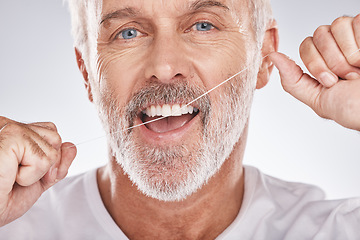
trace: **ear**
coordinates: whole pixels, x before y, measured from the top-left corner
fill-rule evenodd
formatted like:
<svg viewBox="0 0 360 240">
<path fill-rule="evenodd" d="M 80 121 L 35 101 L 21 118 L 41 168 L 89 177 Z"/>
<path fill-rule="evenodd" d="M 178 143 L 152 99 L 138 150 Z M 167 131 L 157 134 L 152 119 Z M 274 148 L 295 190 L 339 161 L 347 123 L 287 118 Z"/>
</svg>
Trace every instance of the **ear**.
<svg viewBox="0 0 360 240">
<path fill-rule="evenodd" d="M 75 49 L 76 59 L 78 67 L 83 76 L 84 80 L 84 84 L 88 94 L 88 99 L 89 97 L 90 102 L 93 102 L 93 97 L 91 89 L 91 87 L 88 76 L 88 72 L 87 72 L 85 64 L 83 59 L 82 56 L 81 52 L 76 48 Z"/>
<path fill-rule="evenodd" d="M 270 53 L 278 50 L 279 39 L 278 30 L 277 24 L 275 20 L 272 20 L 266 32 L 265 33 L 264 40 L 262 48 L 262 57 L 266 56 Z M 268 82 L 274 65 L 273 64 L 270 60 L 271 59 L 267 57 L 263 59 L 258 75 L 257 81 L 256 88 L 259 89 L 263 88 Z"/>
</svg>

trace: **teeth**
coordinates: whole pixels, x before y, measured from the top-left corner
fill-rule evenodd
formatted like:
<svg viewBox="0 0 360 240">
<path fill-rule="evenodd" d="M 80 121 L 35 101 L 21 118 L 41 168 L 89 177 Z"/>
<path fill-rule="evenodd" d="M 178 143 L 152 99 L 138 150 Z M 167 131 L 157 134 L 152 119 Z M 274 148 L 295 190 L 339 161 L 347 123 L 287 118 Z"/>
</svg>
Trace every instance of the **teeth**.
<svg viewBox="0 0 360 240">
<path fill-rule="evenodd" d="M 150 109 L 151 111 L 151 115 L 152 117 L 156 116 L 157 110 L 156 112 L 156 108 L 153 104 Z"/>
<path fill-rule="evenodd" d="M 159 105 L 157 105 L 156 108 L 156 114 L 157 116 L 161 116 L 162 114 L 162 107 Z"/>
<path fill-rule="evenodd" d="M 193 112 L 194 108 L 190 106 L 188 106 L 188 111 L 191 115 Z"/>
<path fill-rule="evenodd" d="M 178 104 L 174 104 L 176 105 L 173 105 L 171 109 L 172 111 L 172 116 L 181 116 L 182 114 L 180 109 L 180 105 Z"/>
<path fill-rule="evenodd" d="M 170 105 L 166 104 L 164 106 L 163 104 L 162 111 L 162 115 L 165 117 L 171 116 L 171 109 Z"/>
<path fill-rule="evenodd" d="M 165 117 L 174 116 L 180 116 L 184 114 L 193 114 L 191 113 L 200 111 L 198 109 L 191 106 L 186 106 L 185 104 L 179 105 L 181 104 L 168 105 L 170 104 L 164 104 L 163 106 L 157 105 L 151 105 L 142 112 L 150 117 L 161 116 Z"/>
<path fill-rule="evenodd" d="M 181 114 L 188 114 L 189 113 L 188 108 L 184 103 L 182 106 L 181 104 Z M 189 107 L 191 107 L 190 105 Z"/>
</svg>

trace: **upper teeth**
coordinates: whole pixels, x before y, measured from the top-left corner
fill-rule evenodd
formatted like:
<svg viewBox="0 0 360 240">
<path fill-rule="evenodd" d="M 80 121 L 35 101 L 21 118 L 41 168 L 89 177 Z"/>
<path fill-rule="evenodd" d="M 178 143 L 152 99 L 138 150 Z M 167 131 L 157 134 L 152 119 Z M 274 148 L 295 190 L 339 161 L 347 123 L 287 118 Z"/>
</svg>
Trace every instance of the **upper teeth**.
<svg viewBox="0 0 360 240">
<path fill-rule="evenodd" d="M 177 104 L 172 105 L 166 104 L 165 104 L 161 106 L 159 105 L 152 105 L 148 107 L 146 107 L 148 108 L 142 112 L 150 117 L 161 116 L 165 117 L 172 116 L 180 116 L 184 114 L 191 114 L 198 111 L 198 109 L 193 107 L 189 105 L 189 106 Z"/>
</svg>

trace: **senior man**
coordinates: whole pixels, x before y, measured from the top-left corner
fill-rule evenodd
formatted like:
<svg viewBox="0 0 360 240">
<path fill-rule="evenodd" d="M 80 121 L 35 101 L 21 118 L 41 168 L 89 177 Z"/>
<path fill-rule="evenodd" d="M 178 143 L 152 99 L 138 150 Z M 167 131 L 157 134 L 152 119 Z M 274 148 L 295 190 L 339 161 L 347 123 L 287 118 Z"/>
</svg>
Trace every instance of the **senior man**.
<svg viewBox="0 0 360 240">
<path fill-rule="evenodd" d="M 267 0 L 102 0 L 70 0 L 77 63 L 84 78 L 89 100 L 95 104 L 108 136 L 109 150 L 109 163 L 104 167 L 64 180 L 52 187 L 55 183 L 64 178 L 76 154 L 76 148 L 70 143 L 63 143 L 53 123 L 22 124 L 6 118 L 0 118 L 0 223 L 0 239 L 254 239 L 358 239 L 360 235 L 358 231 L 360 206 L 360 200 L 324 201 L 322 192 L 314 187 L 297 183 L 289 183 L 264 175 L 254 168 L 242 165 L 250 109 L 254 90 L 264 87 L 267 83 L 274 64 L 279 68 L 285 90 L 314 109 L 320 116 L 332 119 L 345 127 L 360 130 L 360 52 L 360 16 L 339 18 L 330 26 L 322 26 L 315 33 L 313 38 L 306 38 L 300 49 L 303 61 L 315 78 L 305 74 L 296 64 L 280 53 L 276 53 L 278 42 L 276 22 L 272 19 L 270 4 Z M 206 93 L 237 72 L 237 76 L 207 94 Z"/>
</svg>

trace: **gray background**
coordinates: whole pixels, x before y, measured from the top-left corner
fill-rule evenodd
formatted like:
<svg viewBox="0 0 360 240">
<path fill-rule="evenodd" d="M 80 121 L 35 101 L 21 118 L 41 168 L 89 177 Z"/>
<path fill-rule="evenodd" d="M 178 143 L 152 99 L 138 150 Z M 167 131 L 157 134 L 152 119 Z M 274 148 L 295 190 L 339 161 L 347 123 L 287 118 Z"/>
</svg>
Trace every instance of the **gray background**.
<svg viewBox="0 0 360 240">
<path fill-rule="evenodd" d="M 0 115 L 24 122 L 49 121 L 56 123 L 63 140 L 77 143 L 104 136 L 94 107 L 88 102 L 80 74 L 77 69 L 70 33 L 70 19 L 67 9 L 60 0 L 17 0 L 7 1 L 1 0 L 0 5 Z M 268 86 L 256 92 L 252 113 L 248 144 L 244 162 L 258 167 L 266 173 L 286 180 L 306 182 L 318 185 L 324 189 L 330 198 L 360 196 L 360 136 L 358 132 L 349 130 L 316 116 L 313 111 L 284 92 L 281 87 L 277 71 L 275 71 Z M 317 26 L 331 23 L 336 17 L 344 15 L 355 15 L 360 13 L 360 0 L 331 1 L 327 0 L 273 0 L 273 9 L 280 28 L 280 51 L 284 52 L 299 63 L 298 47 L 303 39 L 313 33 Z M 70 170 L 70 176 L 107 163 L 107 153 L 105 137 L 78 146 L 78 155 Z"/>
</svg>

